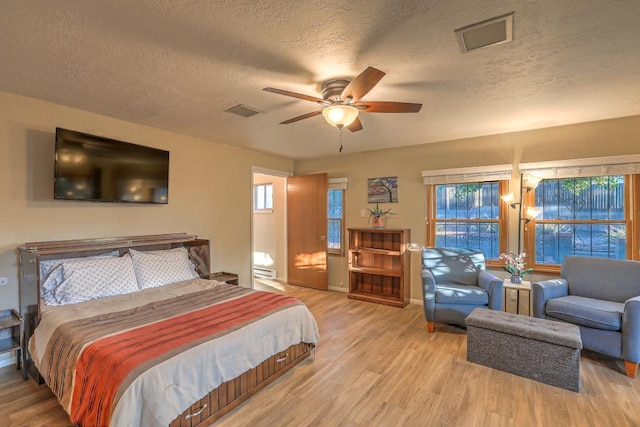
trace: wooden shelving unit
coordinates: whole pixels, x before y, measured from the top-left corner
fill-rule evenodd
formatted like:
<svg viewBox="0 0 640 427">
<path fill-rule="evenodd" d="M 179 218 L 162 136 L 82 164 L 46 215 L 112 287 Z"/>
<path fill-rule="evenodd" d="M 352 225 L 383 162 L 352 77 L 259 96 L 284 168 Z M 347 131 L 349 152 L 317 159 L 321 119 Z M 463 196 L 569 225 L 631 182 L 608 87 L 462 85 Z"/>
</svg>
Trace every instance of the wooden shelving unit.
<svg viewBox="0 0 640 427">
<path fill-rule="evenodd" d="M 407 249 L 410 239 L 410 230 L 404 229 L 349 228 L 349 298 L 399 307 L 405 307 L 409 301 L 409 293 L 410 255 Z"/>
</svg>

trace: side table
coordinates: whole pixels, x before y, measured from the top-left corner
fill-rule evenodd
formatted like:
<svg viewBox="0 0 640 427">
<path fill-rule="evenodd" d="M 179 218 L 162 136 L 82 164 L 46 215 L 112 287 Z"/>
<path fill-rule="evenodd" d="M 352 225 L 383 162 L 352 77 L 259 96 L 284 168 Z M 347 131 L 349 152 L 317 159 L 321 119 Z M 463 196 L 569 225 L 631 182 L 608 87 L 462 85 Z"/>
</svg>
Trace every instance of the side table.
<svg viewBox="0 0 640 427">
<path fill-rule="evenodd" d="M 22 355 L 23 319 L 21 315 L 14 309 L 0 310 L 0 353 L 15 351 L 16 353 L 16 364 L 17 370 L 21 368 Z M 23 378 L 26 379 L 27 370 L 22 367 L 23 373 Z"/>
<path fill-rule="evenodd" d="M 504 300 L 503 310 L 510 313 L 524 315 L 532 317 L 531 281 L 524 281 L 520 284 L 515 284 L 510 281 L 510 279 L 504 279 L 503 286 L 503 302 Z"/>
<path fill-rule="evenodd" d="M 213 280 L 226 283 L 232 285 L 239 285 L 238 276 L 237 274 L 225 272 L 218 272 L 210 273 L 207 278 Z"/>
</svg>

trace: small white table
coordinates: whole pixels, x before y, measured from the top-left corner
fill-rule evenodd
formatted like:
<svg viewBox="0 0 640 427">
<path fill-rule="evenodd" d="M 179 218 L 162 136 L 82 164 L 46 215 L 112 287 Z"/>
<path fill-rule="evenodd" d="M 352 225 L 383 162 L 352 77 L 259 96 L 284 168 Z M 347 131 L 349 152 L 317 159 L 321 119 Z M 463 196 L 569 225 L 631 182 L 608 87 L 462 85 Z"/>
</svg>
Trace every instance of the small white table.
<svg viewBox="0 0 640 427">
<path fill-rule="evenodd" d="M 523 315 L 532 316 L 531 282 L 523 280 L 521 284 L 515 284 L 510 281 L 510 279 L 504 279 L 503 286 L 503 310 L 510 313 Z"/>
</svg>

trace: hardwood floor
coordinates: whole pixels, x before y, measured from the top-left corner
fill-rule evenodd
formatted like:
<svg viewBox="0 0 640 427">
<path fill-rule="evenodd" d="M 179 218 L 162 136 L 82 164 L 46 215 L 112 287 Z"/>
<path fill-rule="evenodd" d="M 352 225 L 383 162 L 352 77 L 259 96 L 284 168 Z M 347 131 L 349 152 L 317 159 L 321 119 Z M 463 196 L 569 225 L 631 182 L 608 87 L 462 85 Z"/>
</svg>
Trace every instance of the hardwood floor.
<svg viewBox="0 0 640 427">
<path fill-rule="evenodd" d="M 464 329 L 437 324 L 435 333 L 428 334 L 421 306 L 410 305 L 403 309 L 346 299 L 346 294 L 305 289 L 270 281 L 263 281 L 256 288 L 294 295 L 307 304 L 319 323 L 321 338 L 315 359 L 305 361 L 219 421 L 218 426 L 271 426 L 275 425 L 318 426 L 640 426 L 640 380 L 625 377 L 623 362 L 583 351 L 581 367 L 581 393 L 575 393 L 474 364 L 466 361 L 466 337 Z M 45 385 L 38 386 L 31 380 L 24 382 L 13 366 L 0 369 L 0 425 L 19 426 L 54 426 L 69 425 L 68 417 Z"/>
</svg>

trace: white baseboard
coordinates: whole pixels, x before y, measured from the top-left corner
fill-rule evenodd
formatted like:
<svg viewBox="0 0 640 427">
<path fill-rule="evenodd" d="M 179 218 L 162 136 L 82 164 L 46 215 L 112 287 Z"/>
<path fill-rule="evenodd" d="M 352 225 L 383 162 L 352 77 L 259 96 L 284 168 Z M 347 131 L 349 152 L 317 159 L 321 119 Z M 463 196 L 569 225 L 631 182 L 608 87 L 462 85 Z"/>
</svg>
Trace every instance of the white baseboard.
<svg viewBox="0 0 640 427">
<path fill-rule="evenodd" d="M 412 304 L 414 304 L 422 306 L 424 305 L 424 303 L 422 299 L 410 299 L 409 303 Z"/>
</svg>

